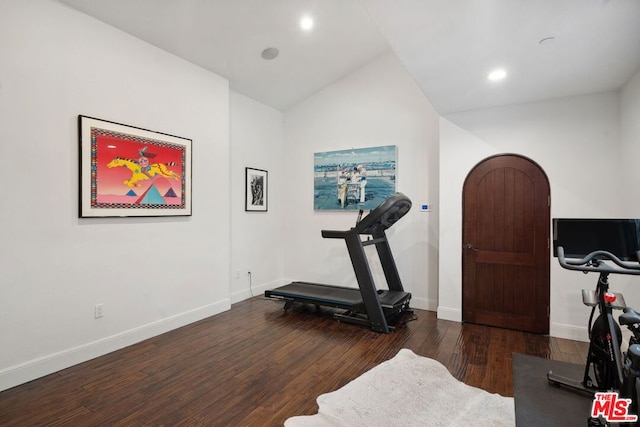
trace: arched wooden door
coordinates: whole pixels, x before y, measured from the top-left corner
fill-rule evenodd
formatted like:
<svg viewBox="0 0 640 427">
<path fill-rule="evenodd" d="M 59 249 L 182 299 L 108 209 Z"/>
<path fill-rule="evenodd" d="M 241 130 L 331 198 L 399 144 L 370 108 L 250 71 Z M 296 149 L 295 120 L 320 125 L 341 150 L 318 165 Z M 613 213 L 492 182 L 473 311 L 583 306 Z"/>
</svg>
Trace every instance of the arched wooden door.
<svg viewBox="0 0 640 427">
<path fill-rule="evenodd" d="M 463 192 L 463 253 L 462 257 L 463 273 L 463 321 L 544 334 L 549 334 L 550 192 L 549 183 L 545 173 L 536 163 L 522 156 L 511 154 L 492 156 L 475 166 L 465 180 Z"/>
</svg>

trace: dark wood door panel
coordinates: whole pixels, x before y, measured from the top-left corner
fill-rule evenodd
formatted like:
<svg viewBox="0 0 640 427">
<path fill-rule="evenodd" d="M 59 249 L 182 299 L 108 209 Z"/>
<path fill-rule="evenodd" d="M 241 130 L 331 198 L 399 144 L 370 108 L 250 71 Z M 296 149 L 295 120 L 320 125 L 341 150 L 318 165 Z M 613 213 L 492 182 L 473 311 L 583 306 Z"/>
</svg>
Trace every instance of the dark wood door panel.
<svg viewBox="0 0 640 427">
<path fill-rule="evenodd" d="M 463 321 L 548 334 L 549 274 L 549 185 L 545 174 L 535 163 L 521 156 L 513 155 L 502 155 L 490 158 L 480 163 L 469 173 L 463 189 Z"/>
<path fill-rule="evenodd" d="M 482 250 L 477 253 L 476 262 L 481 263 L 506 264 L 524 265 L 533 266 L 535 263 L 535 259 L 532 253 L 497 251 Z"/>
</svg>

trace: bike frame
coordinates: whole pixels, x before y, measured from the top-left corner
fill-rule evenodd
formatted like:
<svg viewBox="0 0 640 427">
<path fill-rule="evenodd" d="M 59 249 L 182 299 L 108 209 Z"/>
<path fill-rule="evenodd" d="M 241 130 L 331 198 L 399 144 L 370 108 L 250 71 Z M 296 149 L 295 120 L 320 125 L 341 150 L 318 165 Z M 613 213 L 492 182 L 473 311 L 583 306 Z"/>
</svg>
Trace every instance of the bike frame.
<svg viewBox="0 0 640 427">
<path fill-rule="evenodd" d="M 607 301 L 606 296 L 609 292 L 609 284 L 608 280 L 609 272 L 600 272 L 596 288 L 596 293 L 598 300 L 598 304 L 599 316 L 605 316 L 607 325 L 605 339 L 605 349 L 598 346 L 594 340 L 593 333 L 593 324 L 591 323 L 596 307 L 594 306 L 590 317 L 589 332 L 590 343 L 588 356 L 583 379 L 583 385 L 594 390 L 621 390 L 624 379 L 623 357 L 621 351 L 621 344 L 618 338 L 618 333 L 619 329 L 613 316 L 613 307 L 611 302 Z M 595 364 L 600 361 L 606 361 L 609 365 L 609 369 L 614 373 L 613 378 L 605 378 L 605 383 L 594 386 L 590 383 L 591 379 L 589 373 L 592 366 L 596 369 Z"/>
<path fill-rule="evenodd" d="M 564 257 L 564 250 L 563 246 L 558 246 L 557 251 L 558 260 L 562 267 L 570 270 L 581 271 L 585 273 L 594 272 L 600 273 L 596 287 L 597 305 L 593 308 L 589 322 L 589 335 L 590 341 L 589 352 L 583 378 L 580 382 L 563 377 L 550 372 L 547 376 L 549 383 L 560 386 L 566 386 L 574 390 L 592 395 L 597 391 L 616 390 L 625 396 L 636 400 L 635 377 L 632 385 L 625 374 L 624 358 L 621 349 L 621 344 L 617 333 L 619 327 L 613 316 L 614 307 L 612 303 L 616 299 L 611 297 L 608 278 L 610 273 L 633 275 L 640 275 L 640 265 L 622 261 L 610 252 L 604 251 L 595 251 L 580 259 L 568 259 Z M 604 348 L 600 347 L 594 342 L 593 331 L 594 326 L 592 322 L 596 307 L 599 311 L 599 316 L 604 316 L 606 325 Z M 592 367 L 603 362 L 607 364 L 606 371 L 614 373 L 603 380 L 605 384 L 593 384 L 589 375 Z M 611 261 L 614 265 L 607 264 L 603 261 Z M 637 355 L 640 359 L 640 351 Z"/>
</svg>

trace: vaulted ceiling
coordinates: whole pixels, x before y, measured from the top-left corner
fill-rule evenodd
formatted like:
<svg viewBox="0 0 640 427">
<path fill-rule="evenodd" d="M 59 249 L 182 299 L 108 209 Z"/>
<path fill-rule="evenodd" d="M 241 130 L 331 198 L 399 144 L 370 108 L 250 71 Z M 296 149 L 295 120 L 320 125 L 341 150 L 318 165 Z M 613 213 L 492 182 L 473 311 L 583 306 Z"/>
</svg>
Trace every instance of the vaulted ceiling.
<svg viewBox="0 0 640 427">
<path fill-rule="evenodd" d="M 265 104 L 284 111 L 326 86 L 391 50 L 395 53 L 440 114 L 562 97 L 617 90 L 640 69 L 640 0 L 223 0 L 58 0 L 72 7 L 228 79 L 232 89 Z M 488 73 L 495 68 L 503 68 L 508 75 L 500 82 L 486 80 Z M 305 14 L 313 19 L 314 27 L 306 32 L 298 23 Z M 263 59 L 262 52 L 268 48 L 277 48 L 279 55 L 273 59 Z"/>
</svg>

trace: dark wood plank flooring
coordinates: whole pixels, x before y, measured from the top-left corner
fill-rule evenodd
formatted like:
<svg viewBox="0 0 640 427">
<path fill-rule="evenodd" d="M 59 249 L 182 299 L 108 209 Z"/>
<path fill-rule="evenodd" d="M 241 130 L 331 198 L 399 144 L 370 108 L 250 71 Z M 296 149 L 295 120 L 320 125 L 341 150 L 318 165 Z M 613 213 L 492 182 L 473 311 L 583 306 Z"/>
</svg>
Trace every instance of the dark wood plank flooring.
<svg viewBox="0 0 640 427">
<path fill-rule="evenodd" d="M 585 343 L 490 327 L 439 320 L 433 312 L 416 310 L 416 318 L 389 334 L 379 334 L 359 326 L 340 323 L 300 309 L 283 312 L 282 303 L 257 297 L 234 305 L 231 310 L 129 347 L 0 393 L 0 426 L 97 426 L 101 425 L 144 426 L 281 426 L 288 417 L 317 412 L 316 396 L 337 389 L 383 361 L 393 357 L 400 348 L 408 348 L 420 355 L 436 359 L 445 365 L 455 377 L 468 384 L 507 396 L 513 396 L 512 369 L 512 353 L 516 352 L 557 360 L 582 364 L 588 347 Z"/>
</svg>

